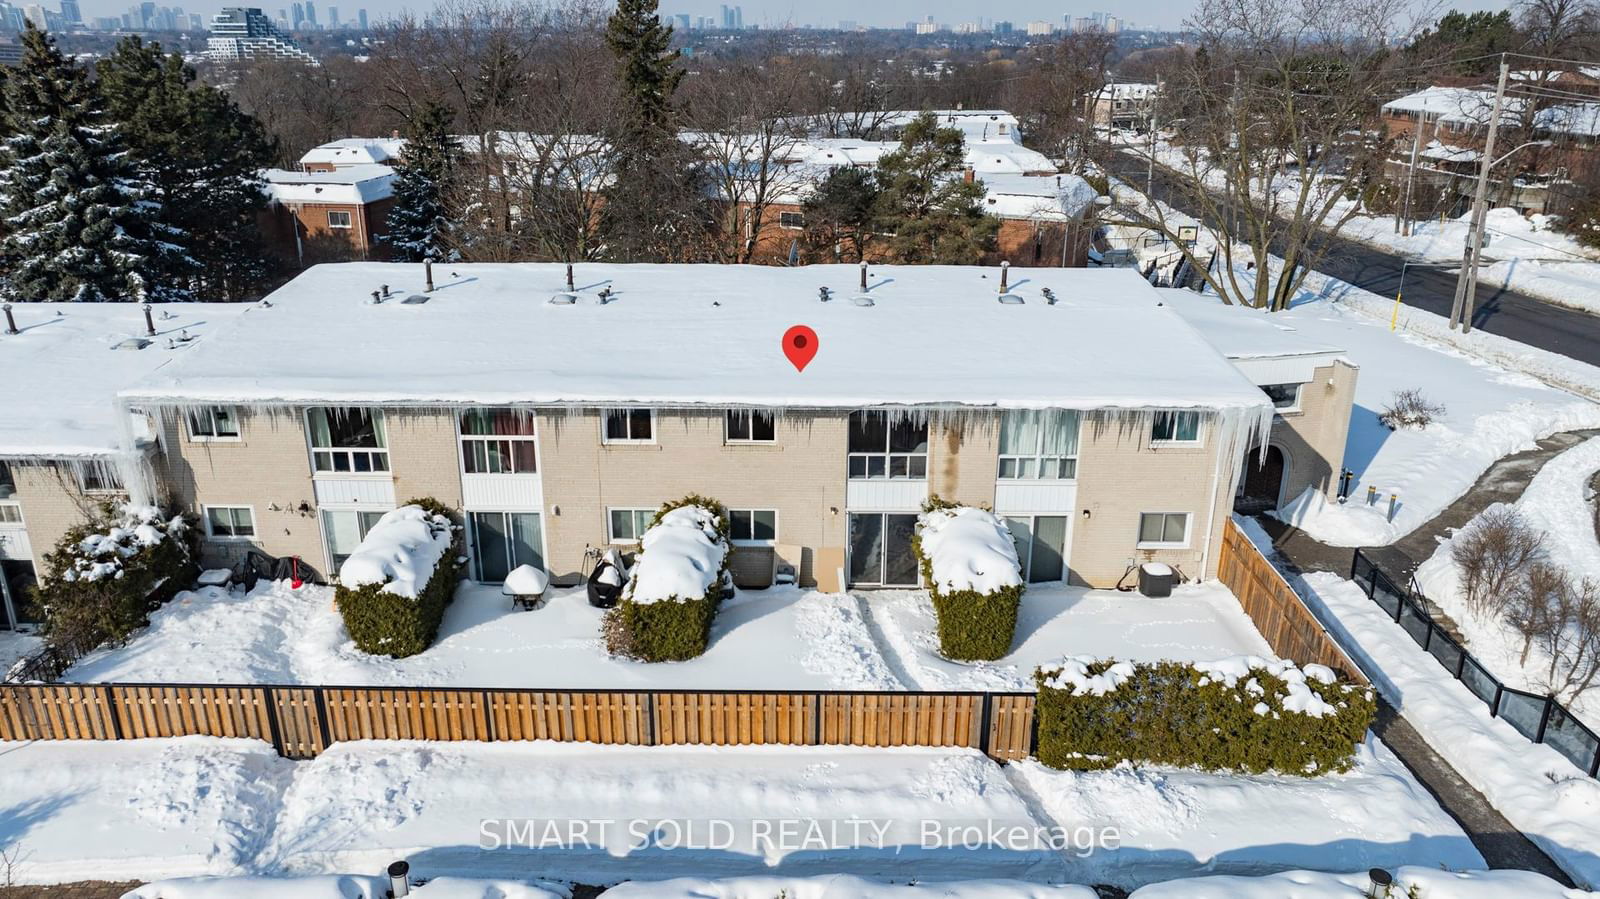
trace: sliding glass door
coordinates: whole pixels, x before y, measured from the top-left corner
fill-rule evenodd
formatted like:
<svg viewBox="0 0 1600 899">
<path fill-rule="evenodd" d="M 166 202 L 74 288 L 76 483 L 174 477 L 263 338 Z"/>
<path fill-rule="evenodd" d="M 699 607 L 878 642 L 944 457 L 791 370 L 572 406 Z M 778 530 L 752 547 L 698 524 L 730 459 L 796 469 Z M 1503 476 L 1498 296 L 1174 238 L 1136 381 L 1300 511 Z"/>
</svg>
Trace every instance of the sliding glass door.
<svg viewBox="0 0 1600 899">
<path fill-rule="evenodd" d="M 1063 581 L 1067 575 L 1066 560 L 1067 516 L 1009 516 L 1005 519 L 1015 543 L 1024 579 L 1029 582 Z"/>
<path fill-rule="evenodd" d="M 917 514 L 883 513 L 850 513 L 849 518 L 849 571 L 851 585 L 914 587 L 918 582 L 918 569 L 912 546 Z"/>
<path fill-rule="evenodd" d="M 471 517 L 473 545 L 473 557 L 476 561 L 478 580 L 487 583 L 502 583 L 511 570 L 526 564 L 542 570 L 544 566 L 542 554 L 542 528 L 539 514 L 532 512 L 472 512 Z"/>
</svg>

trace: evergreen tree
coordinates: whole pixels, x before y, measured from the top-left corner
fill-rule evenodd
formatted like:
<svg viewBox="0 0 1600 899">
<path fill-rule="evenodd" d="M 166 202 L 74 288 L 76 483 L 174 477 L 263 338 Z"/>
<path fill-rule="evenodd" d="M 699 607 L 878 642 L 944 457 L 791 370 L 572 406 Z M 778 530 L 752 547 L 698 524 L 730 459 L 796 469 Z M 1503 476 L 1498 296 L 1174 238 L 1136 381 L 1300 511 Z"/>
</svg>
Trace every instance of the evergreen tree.
<svg viewBox="0 0 1600 899">
<path fill-rule="evenodd" d="M 878 180 L 882 187 L 879 218 L 881 230 L 894 233 L 887 241 L 898 261 L 916 264 L 974 264 L 995 247 L 999 221 L 983 212 L 984 185 L 964 178 L 966 144 L 959 129 L 939 127 L 932 113 L 925 113 L 905 126 L 901 147 L 883 156 L 878 163 Z"/>
<path fill-rule="evenodd" d="M 255 217 L 267 203 L 259 173 L 275 157 L 275 148 L 258 122 L 240 110 L 224 91 L 196 83 L 196 73 L 179 54 L 165 54 L 158 43 L 145 44 L 137 35 L 121 39 L 111 56 L 98 65 L 98 81 L 110 117 L 117 122 L 137 172 L 152 188 L 152 199 L 160 205 L 160 219 L 171 229 L 191 228 L 182 242 L 188 260 L 167 274 L 169 278 L 190 288 L 192 295 L 209 300 L 236 300 L 255 296 L 272 272 Z"/>
<path fill-rule="evenodd" d="M 386 239 L 392 246 L 394 260 L 414 262 L 429 258 L 439 260 L 451 255 L 446 238 L 451 226 L 445 199 L 458 173 L 461 151 L 450 130 L 453 115 L 446 106 L 429 102 L 413 121 L 403 150 L 395 166 L 396 176 L 393 185 L 394 204 L 387 218 L 389 233 Z"/>
<path fill-rule="evenodd" d="M 832 169 L 805 200 L 804 208 L 807 242 L 814 252 L 831 261 L 837 253 L 840 260 L 859 262 L 863 260 L 875 226 L 880 193 L 875 174 L 868 169 L 846 166 Z"/>
<path fill-rule="evenodd" d="M 158 223 L 148 189 L 131 166 L 116 125 L 109 120 L 85 70 L 62 56 L 52 39 L 29 24 L 22 33 L 23 58 L 5 82 L 5 141 L 0 146 L 0 210 L 7 232 L 0 247 L 7 275 L 0 291 L 8 301 L 125 301 L 174 298 L 162 276 L 181 263 L 180 234 Z"/>
<path fill-rule="evenodd" d="M 678 137 L 678 114 L 671 100 L 684 74 L 678 63 L 680 52 L 670 48 L 672 29 L 659 21 L 657 0 L 621 0 L 608 21 L 604 39 L 619 63 L 620 105 L 606 136 L 612 148 L 612 179 L 606 193 L 602 227 L 612 256 L 627 261 L 682 261 L 702 250 L 711 221 L 706 205 L 709 193 L 694 153 Z"/>
</svg>

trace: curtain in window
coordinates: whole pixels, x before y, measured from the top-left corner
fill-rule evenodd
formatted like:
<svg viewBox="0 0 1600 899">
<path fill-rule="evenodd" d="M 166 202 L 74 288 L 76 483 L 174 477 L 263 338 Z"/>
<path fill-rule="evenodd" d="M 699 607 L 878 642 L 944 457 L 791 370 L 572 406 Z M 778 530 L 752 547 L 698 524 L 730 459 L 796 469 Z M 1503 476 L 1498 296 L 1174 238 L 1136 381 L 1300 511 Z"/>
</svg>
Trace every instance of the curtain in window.
<svg viewBox="0 0 1600 899">
<path fill-rule="evenodd" d="M 1073 456 L 1077 454 L 1079 430 L 1079 413 L 1072 410 L 1044 410 L 1040 411 L 1011 411 L 1003 414 L 1000 427 L 999 454 L 1006 455 Z"/>
<path fill-rule="evenodd" d="M 310 423 L 312 443 L 313 447 L 326 448 L 333 446 L 328 416 L 328 410 L 320 408 L 311 409 L 308 418 Z"/>
<path fill-rule="evenodd" d="M 1079 415 L 1077 411 L 1069 410 L 1052 410 L 1042 414 L 1043 421 L 1042 428 L 1043 434 L 1042 455 L 1051 456 L 1075 456 L 1078 451 L 1079 429 Z"/>
<path fill-rule="evenodd" d="M 1031 411 L 1007 411 L 1002 416 L 999 439 L 999 453 L 1003 455 L 1034 455 L 1037 451 L 1039 443 L 1039 413 Z"/>
</svg>

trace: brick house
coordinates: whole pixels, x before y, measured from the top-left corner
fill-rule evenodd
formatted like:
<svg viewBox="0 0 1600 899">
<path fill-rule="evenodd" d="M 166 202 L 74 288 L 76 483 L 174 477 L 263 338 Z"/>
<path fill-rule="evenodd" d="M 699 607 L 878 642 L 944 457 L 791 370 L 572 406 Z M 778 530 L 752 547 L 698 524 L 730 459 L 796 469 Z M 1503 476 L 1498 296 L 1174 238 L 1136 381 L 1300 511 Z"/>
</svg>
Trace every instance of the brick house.
<svg viewBox="0 0 1600 899">
<path fill-rule="evenodd" d="M 332 169 L 300 172 L 273 169 L 263 173 L 269 202 L 262 214 L 262 228 L 269 246 L 277 255 L 302 267 L 323 262 L 388 258 L 388 250 L 382 239 L 387 232 L 387 217 L 392 204 L 393 168 L 377 164 L 355 164 Z"/>
</svg>

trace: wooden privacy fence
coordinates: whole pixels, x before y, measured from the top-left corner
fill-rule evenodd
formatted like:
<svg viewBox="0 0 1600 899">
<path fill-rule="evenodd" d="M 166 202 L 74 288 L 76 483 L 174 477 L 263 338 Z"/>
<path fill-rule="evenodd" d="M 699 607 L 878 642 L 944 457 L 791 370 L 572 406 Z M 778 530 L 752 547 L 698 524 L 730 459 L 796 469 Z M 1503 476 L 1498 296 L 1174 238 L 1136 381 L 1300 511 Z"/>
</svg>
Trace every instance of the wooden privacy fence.
<svg viewBox="0 0 1600 899">
<path fill-rule="evenodd" d="M 1030 756 L 1034 739 L 1034 695 L 1022 693 L 614 691 L 241 685 L 34 684 L 0 686 L 0 740 L 109 740 L 196 735 L 251 738 L 270 742 L 285 758 L 314 758 L 334 742 L 361 740 L 512 741 L 543 740 L 619 745 L 734 745 L 971 747 L 1000 762 Z"/>
<path fill-rule="evenodd" d="M 1234 594 L 1249 617 L 1277 655 L 1303 665 L 1313 663 L 1324 665 L 1357 682 L 1368 683 L 1366 676 L 1347 656 L 1281 575 L 1248 538 L 1231 518 L 1226 523 L 1218 567 L 1218 577 Z"/>
</svg>

